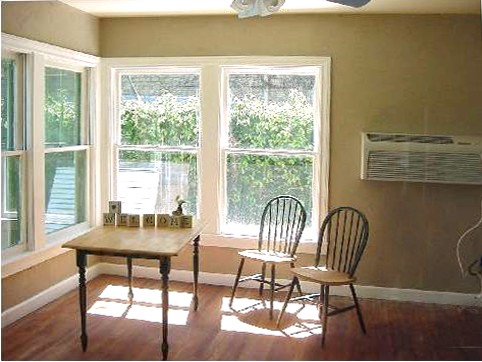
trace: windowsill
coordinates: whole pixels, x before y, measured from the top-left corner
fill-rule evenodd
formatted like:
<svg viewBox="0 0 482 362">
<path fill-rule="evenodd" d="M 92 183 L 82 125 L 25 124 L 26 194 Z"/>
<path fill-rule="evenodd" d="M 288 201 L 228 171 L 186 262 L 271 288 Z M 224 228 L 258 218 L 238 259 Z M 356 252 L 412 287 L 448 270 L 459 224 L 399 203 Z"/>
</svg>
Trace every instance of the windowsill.
<svg viewBox="0 0 482 362">
<path fill-rule="evenodd" d="M 26 251 L 8 258 L 2 259 L 2 279 L 27 269 L 57 256 L 64 254 L 70 250 L 61 247 L 63 243 L 87 232 L 92 229 L 87 229 L 73 235 L 68 239 L 48 244 L 42 249 L 35 251 Z M 202 234 L 201 239 L 201 246 L 216 247 L 221 247 L 237 249 L 256 249 L 258 242 L 257 238 L 251 238 L 244 236 L 206 234 Z M 303 241 L 299 243 L 297 253 L 315 254 L 317 245 L 316 242 Z"/>
<path fill-rule="evenodd" d="M 207 234 L 202 234 L 201 239 L 200 246 L 218 247 L 222 247 L 238 249 L 256 249 L 258 245 L 258 238 L 251 238 L 244 236 L 225 235 Z M 298 246 L 297 253 L 301 253 L 312 254 L 316 253 L 317 243 L 312 241 L 301 241 Z"/>
<path fill-rule="evenodd" d="M 2 264 L 1 268 L 2 272 L 2 279 L 32 267 L 57 256 L 61 255 L 72 250 L 70 249 L 66 249 L 61 247 L 64 243 L 74 238 L 87 232 L 92 229 L 86 229 L 71 235 L 63 240 L 48 243 L 41 249 L 33 251 L 25 251 L 10 257 L 2 258 Z"/>
</svg>

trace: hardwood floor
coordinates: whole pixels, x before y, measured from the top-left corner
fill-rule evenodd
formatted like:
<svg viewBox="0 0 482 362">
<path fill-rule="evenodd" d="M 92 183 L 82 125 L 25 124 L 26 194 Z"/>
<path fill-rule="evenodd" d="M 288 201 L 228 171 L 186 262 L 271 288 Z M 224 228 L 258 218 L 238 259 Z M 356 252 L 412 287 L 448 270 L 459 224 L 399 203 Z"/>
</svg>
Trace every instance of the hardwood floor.
<svg viewBox="0 0 482 362">
<path fill-rule="evenodd" d="M 482 360 L 482 308 L 474 308 L 362 299 L 360 301 L 368 332 L 367 336 L 362 334 L 354 311 L 329 318 L 325 348 L 320 347 L 320 331 L 316 308 L 311 305 L 291 304 L 279 329 L 268 319 L 268 304 L 264 308 L 255 290 L 240 289 L 231 311 L 228 307 L 230 288 L 200 284 L 200 306 L 197 312 L 191 311 L 191 284 L 172 282 L 170 288 L 169 343 L 171 360 L 432 360 Z M 73 291 L 2 330 L 2 360 L 155 360 L 160 358 L 160 300 L 159 282 L 146 279 L 134 279 L 134 303 L 129 307 L 127 296 L 127 280 L 121 277 L 101 276 L 88 283 L 88 326 L 89 344 L 87 352 L 82 353 L 80 343 L 80 327 L 77 291 Z M 344 303 L 346 298 L 333 298 L 333 302 Z M 275 307 L 278 313 L 282 305 L 280 301 Z"/>
</svg>

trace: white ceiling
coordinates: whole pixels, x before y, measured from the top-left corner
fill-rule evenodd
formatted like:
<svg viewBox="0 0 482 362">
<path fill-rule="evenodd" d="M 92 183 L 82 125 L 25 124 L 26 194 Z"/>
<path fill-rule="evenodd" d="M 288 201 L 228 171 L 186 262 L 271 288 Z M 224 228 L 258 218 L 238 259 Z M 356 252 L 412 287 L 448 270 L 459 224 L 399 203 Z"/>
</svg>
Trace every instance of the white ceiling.
<svg viewBox="0 0 482 362">
<path fill-rule="evenodd" d="M 230 7 L 231 0 L 61 0 L 63 3 L 99 17 L 157 16 L 202 15 L 229 14 L 236 14 Z M 480 14 L 481 0 L 373 0 L 364 7 L 357 9 L 332 3 L 325 0 L 287 0 L 279 13 L 348 13 L 371 14 L 439 14 L 443 13 Z"/>
</svg>

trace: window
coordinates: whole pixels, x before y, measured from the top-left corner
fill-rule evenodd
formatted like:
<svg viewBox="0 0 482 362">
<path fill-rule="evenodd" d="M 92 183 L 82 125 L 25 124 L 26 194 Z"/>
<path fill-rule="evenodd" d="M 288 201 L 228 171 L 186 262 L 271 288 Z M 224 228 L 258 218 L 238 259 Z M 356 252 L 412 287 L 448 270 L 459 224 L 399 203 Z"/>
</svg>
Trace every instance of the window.
<svg viewBox="0 0 482 362">
<path fill-rule="evenodd" d="M 25 203 L 23 190 L 25 173 L 23 172 L 25 164 L 23 107 L 23 58 L 20 54 L 3 51 L 2 55 L 1 74 L 1 144 L 2 157 L 1 161 L 2 187 L 2 203 L 1 226 L 2 250 L 11 249 L 17 249 L 25 244 Z"/>
<path fill-rule="evenodd" d="M 121 73 L 118 78 L 120 91 L 118 108 L 119 126 L 115 155 L 117 159 L 117 199 L 122 202 L 122 210 L 126 212 L 139 213 L 170 213 L 176 206 L 174 200 L 177 195 L 181 195 L 187 201 L 186 211 L 196 216 L 198 203 L 198 165 L 200 98 L 200 75 L 196 69 L 162 69 L 145 73 L 138 73 L 134 70 Z"/>
<path fill-rule="evenodd" d="M 96 132 L 96 97 L 95 93 L 97 57 L 2 33 L 1 113 L 2 119 L 1 129 L 2 155 L 1 163 L 2 193 L 1 201 L 2 277 L 12 274 L 62 253 L 61 244 L 92 227 L 101 212 L 99 206 L 99 174 L 95 172 L 99 167 L 99 150 L 93 143 Z"/>
<path fill-rule="evenodd" d="M 225 191 L 224 217 L 222 225 L 222 232 L 229 234 L 257 236 L 263 207 L 269 199 L 281 194 L 288 194 L 296 197 L 303 203 L 308 215 L 304 236 L 310 235 L 310 229 L 313 224 L 313 209 L 314 165 L 319 163 L 319 141 L 314 134 L 320 119 L 316 112 L 316 104 L 317 70 L 313 68 L 244 67 L 244 68 L 225 68 L 225 112 L 226 123 L 223 148 Z"/>
<path fill-rule="evenodd" d="M 83 83 L 84 73 L 80 71 L 75 71 L 51 67 L 45 67 L 45 190 L 45 229 L 47 234 L 87 221 L 86 208 L 87 203 L 86 194 L 86 186 L 88 182 L 86 170 L 87 166 L 86 123 L 83 108 Z"/>
<path fill-rule="evenodd" d="M 104 171 L 111 184 L 104 201 L 116 199 L 122 202 L 123 211 L 139 213 L 169 213 L 175 208 L 174 201 L 177 194 L 188 200 L 187 212 L 198 216 L 207 224 L 203 238 L 205 245 L 236 247 L 253 247 L 258 233 L 262 210 L 269 199 L 280 194 L 290 194 L 301 200 L 309 214 L 303 240 L 307 242 L 305 251 L 311 251 L 311 241 L 316 241 L 317 230 L 327 208 L 329 117 L 329 58 L 312 57 L 205 57 L 201 58 L 139 58 L 106 60 L 106 79 L 113 79 L 105 95 L 112 121 L 112 132 L 108 141 L 112 151 L 110 169 Z"/>
</svg>

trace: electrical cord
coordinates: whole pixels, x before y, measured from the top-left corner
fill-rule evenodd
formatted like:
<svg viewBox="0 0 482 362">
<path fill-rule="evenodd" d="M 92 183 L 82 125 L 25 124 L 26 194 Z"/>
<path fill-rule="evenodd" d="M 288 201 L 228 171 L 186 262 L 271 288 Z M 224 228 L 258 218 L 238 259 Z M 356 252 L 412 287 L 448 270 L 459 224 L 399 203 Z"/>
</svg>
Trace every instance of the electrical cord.
<svg viewBox="0 0 482 362">
<path fill-rule="evenodd" d="M 460 247 L 465 236 L 466 236 L 470 233 L 477 228 L 482 225 L 482 198 L 481 201 L 481 215 L 479 221 L 475 225 L 471 227 L 463 233 L 457 242 L 456 251 L 457 260 L 461 271 L 461 273 L 464 278 L 468 276 L 469 272 L 469 268 L 473 266 L 476 263 L 478 263 L 478 260 L 470 265 L 468 269 L 464 269 L 462 261 L 460 254 Z M 476 272 L 471 272 L 469 273 L 478 277 L 480 282 L 480 291 L 477 298 L 482 299 L 482 275 L 480 271 Z"/>
</svg>

